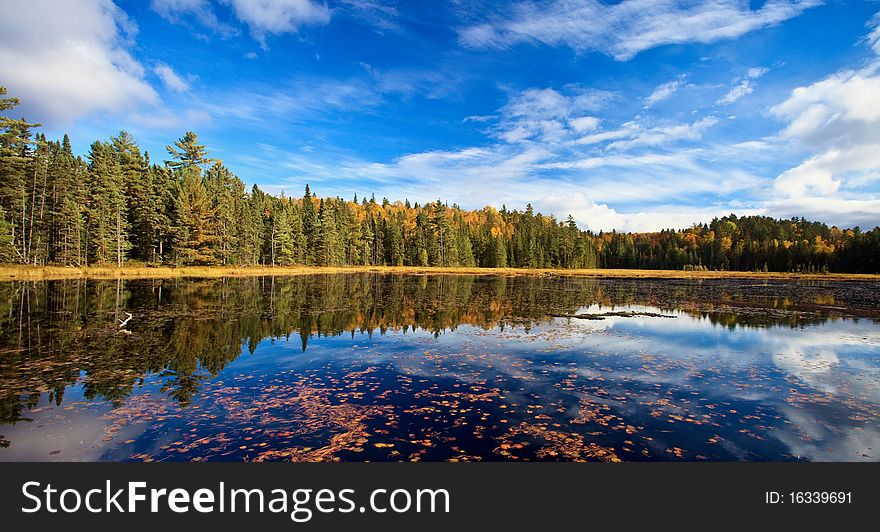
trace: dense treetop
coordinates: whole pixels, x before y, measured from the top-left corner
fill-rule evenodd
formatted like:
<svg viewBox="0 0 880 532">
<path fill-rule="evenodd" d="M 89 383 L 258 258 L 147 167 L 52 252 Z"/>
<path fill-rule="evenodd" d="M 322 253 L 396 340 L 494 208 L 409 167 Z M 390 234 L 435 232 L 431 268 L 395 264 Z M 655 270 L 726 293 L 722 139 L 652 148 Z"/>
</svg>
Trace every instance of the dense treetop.
<svg viewBox="0 0 880 532">
<path fill-rule="evenodd" d="M 157 165 L 125 130 L 107 141 L 94 141 L 86 158 L 73 155 L 68 137 L 56 142 L 32 131 L 39 125 L 0 116 L 0 263 L 86 265 L 138 263 L 181 265 L 388 265 L 565 268 L 643 268 L 795 271 L 880 272 L 880 230 L 841 229 L 802 219 L 778 220 L 764 216 L 737 217 L 733 214 L 685 229 L 645 233 L 596 233 L 580 230 L 571 216 L 563 221 L 534 212 L 530 204 L 523 210 L 485 208 L 472 212 L 438 201 L 426 204 L 362 198 L 321 198 L 306 187 L 303 197 L 272 196 L 254 186 L 250 189 L 221 162 L 212 158 L 192 131 L 167 148 L 169 160 Z M 11 110 L 19 102 L 0 87 L 0 112 Z"/>
</svg>

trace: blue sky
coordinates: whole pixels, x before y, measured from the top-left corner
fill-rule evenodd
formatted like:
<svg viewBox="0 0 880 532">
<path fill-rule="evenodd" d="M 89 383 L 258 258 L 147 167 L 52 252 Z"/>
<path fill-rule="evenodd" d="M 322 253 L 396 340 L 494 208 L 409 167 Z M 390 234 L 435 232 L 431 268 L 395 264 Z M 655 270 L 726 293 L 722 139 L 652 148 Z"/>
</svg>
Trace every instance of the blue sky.
<svg viewBox="0 0 880 532">
<path fill-rule="evenodd" d="M 69 132 L 76 151 L 86 153 L 89 143 L 127 129 L 156 162 L 166 159 L 164 147 L 191 129 L 243 180 L 272 192 L 300 195 L 306 182 L 321 195 L 368 195 L 425 202 L 439 198 L 469 208 L 532 205 L 562 218 L 571 213 L 584 229 L 644 230 L 684 226 L 728 213 L 801 216 L 843 226 L 880 224 L 880 2 L 800 0 L 716 1 L 631 0 L 620 2 L 553 0 L 520 2 L 348 0 L 233 0 L 69 1 L 4 1 L 0 23 L 0 82 L 24 102 L 19 112 L 39 123 L 50 138 Z"/>
</svg>

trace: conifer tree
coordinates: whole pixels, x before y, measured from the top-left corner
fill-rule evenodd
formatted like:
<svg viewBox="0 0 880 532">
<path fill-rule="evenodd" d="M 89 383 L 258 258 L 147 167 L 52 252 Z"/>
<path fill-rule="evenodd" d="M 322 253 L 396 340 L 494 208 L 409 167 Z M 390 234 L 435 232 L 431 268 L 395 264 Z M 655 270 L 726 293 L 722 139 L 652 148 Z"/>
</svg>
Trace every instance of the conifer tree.
<svg viewBox="0 0 880 532">
<path fill-rule="evenodd" d="M 16 262 L 17 256 L 15 249 L 11 226 L 7 221 L 2 207 L 0 207 L 0 264 L 6 264 Z"/>
<path fill-rule="evenodd" d="M 127 223 L 131 245 L 131 254 L 133 258 L 144 261 L 152 261 L 157 233 L 159 203 L 154 193 L 152 179 L 153 173 L 149 171 L 149 161 L 143 156 L 133 136 L 124 130 L 111 139 L 111 144 L 117 155 L 122 176 L 127 206 Z"/>
<path fill-rule="evenodd" d="M 212 221 L 213 213 L 211 202 L 197 168 L 191 167 L 181 171 L 180 189 L 177 204 L 177 222 L 175 237 L 175 247 L 179 263 L 183 265 L 208 265 L 217 264 L 214 246 L 217 240 Z"/>
<path fill-rule="evenodd" d="M 314 199 L 311 193 L 308 183 L 305 188 L 305 193 L 302 202 L 302 227 L 305 243 L 305 252 L 303 258 L 306 265 L 314 265 L 318 263 L 315 253 L 319 246 L 318 232 L 319 228 L 318 212 L 316 208 Z"/>
<path fill-rule="evenodd" d="M 193 131 L 189 131 L 181 138 L 175 142 L 174 146 L 168 145 L 166 149 L 172 160 L 166 161 L 166 165 L 173 169 L 190 169 L 197 168 L 203 171 L 209 165 L 216 161 L 208 157 L 208 153 L 205 146 L 198 143 L 197 135 Z"/>
<path fill-rule="evenodd" d="M 291 202 L 282 194 L 273 212 L 274 239 L 273 248 L 277 250 L 277 262 L 282 265 L 288 266 L 297 263 L 297 251 L 293 233 L 293 229 L 290 222 Z"/>
<path fill-rule="evenodd" d="M 86 233 L 88 245 L 87 261 L 92 264 L 115 264 L 121 267 L 128 247 L 126 210 L 123 179 L 123 175 L 117 155 L 111 145 L 98 141 L 93 143 L 90 150 L 87 177 Z"/>
<path fill-rule="evenodd" d="M 28 262 L 28 245 L 27 232 L 29 213 L 27 170 L 32 158 L 31 142 L 32 130 L 40 124 L 29 123 L 23 119 L 14 119 L 0 115 L 0 173 L 3 177 L 3 185 L 0 189 L 0 206 L 4 207 L 15 245 L 16 253 L 20 262 Z M 0 113 L 14 109 L 21 102 L 17 97 L 5 97 L 7 91 L 5 87 L 0 86 Z"/>
</svg>

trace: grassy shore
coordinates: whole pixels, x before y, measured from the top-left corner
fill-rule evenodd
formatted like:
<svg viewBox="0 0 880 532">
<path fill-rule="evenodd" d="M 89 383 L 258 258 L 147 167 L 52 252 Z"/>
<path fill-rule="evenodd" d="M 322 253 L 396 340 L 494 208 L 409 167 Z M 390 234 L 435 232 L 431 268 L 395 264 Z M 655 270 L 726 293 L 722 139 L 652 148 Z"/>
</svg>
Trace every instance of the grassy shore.
<svg viewBox="0 0 880 532">
<path fill-rule="evenodd" d="M 723 278 L 769 279 L 861 280 L 880 281 L 880 274 L 825 274 L 758 272 L 617 269 L 528 269 L 506 268 L 412 267 L 364 266 L 344 267 L 230 267 L 221 266 L 201 267 L 145 267 L 141 266 L 76 268 L 72 267 L 7 265 L 0 267 L 0 281 L 23 280 L 42 280 L 76 278 L 109 279 L 160 278 L 192 277 L 205 278 L 247 276 L 281 276 L 338 273 L 375 273 L 421 275 L 494 275 L 517 276 L 545 275 L 618 278 L 708 279 Z"/>
</svg>

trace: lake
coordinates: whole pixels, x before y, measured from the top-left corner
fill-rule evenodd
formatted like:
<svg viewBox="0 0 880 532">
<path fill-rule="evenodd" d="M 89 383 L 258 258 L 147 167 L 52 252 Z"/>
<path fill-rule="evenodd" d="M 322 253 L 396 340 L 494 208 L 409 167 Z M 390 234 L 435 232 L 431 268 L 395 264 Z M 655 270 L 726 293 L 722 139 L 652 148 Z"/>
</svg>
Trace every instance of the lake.
<svg viewBox="0 0 880 532">
<path fill-rule="evenodd" d="M 0 460 L 109 461 L 536 461 L 877 461 L 880 457 L 880 300 L 877 283 L 849 281 L 606 279 L 553 276 L 392 275 L 352 274 L 212 279 L 78 280 L 0 283 Z"/>
</svg>

